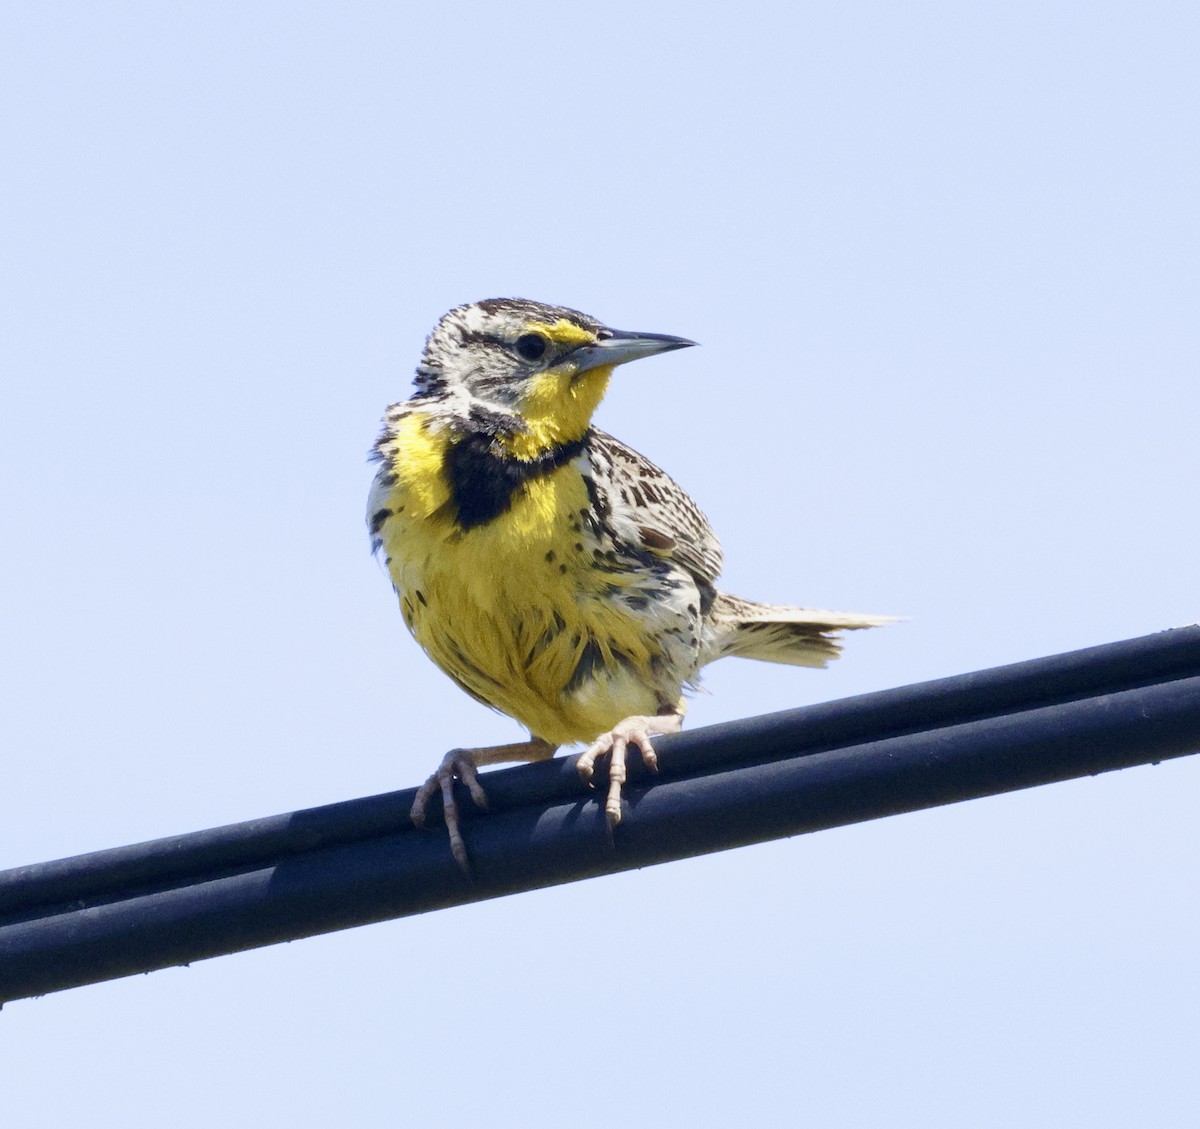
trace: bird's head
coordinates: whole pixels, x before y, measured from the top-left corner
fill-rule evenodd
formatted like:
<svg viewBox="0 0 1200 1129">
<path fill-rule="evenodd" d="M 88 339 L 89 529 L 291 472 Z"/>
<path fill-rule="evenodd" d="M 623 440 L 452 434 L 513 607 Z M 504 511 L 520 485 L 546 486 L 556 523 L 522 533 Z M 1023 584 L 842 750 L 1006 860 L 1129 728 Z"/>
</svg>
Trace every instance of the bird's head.
<svg viewBox="0 0 1200 1129">
<path fill-rule="evenodd" d="M 615 330 L 576 310 L 519 299 L 491 299 L 455 308 L 443 316 L 428 339 L 417 375 L 418 395 L 464 392 L 484 410 L 491 409 L 517 425 L 503 440 L 520 457 L 530 457 L 552 447 L 582 438 L 605 391 L 615 365 L 695 344 L 690 340 L 673 336 Z"/>
</svg>

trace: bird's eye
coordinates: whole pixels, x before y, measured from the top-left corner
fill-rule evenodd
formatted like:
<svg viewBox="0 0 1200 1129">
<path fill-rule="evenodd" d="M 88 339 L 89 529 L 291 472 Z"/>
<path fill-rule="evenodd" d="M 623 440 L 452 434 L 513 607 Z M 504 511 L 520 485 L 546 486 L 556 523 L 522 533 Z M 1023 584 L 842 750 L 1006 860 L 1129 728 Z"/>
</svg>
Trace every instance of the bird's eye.
<svg viewBox="0 0 1200 1129">
<path fill-rule="evenodd" d="M 516 352 L 525 360 L 533 362 L 542 358 L 546 352 L 547 346 L 546 340 L 541 334 L 531 333 L 523 335 L 516 340 L 515 345 Z"/>
</svg>

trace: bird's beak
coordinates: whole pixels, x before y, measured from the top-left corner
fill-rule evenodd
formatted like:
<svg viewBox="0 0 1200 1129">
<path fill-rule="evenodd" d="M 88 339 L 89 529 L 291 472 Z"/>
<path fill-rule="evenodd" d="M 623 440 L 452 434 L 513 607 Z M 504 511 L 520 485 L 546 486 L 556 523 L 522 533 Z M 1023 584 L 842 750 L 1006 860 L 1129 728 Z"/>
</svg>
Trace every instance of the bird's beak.
<svg viewBox="0 0 1200 1129">
<path fill-rule="evenodd" d="M 570 353 L 570 359 L 576 363 L 578 374 L 602 366 L 613 366 L 661 353 L 696 345 L 693 341 L 679 337 L 663 334 L 631 332 L 615 330 L 602 330 L 600 339 L 592 344 L 582 346 Z"/>
</svg>

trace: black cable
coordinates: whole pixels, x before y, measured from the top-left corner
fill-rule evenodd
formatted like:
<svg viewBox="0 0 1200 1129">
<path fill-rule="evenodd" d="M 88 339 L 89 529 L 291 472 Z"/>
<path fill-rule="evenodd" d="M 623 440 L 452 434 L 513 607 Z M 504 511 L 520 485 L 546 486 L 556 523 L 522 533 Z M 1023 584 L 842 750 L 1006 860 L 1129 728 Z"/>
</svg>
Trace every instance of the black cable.
<svg viewBox="0 0 1200 1129">
<path fill-rule="evenodd" d="M 468 883 L 450 856 L 444 830 L 417 831 L 408 820 L 412 789 L 0 873 L 0 1002 L 342 928 L 770 839 L 1163 759 L 1200 750 L 1200 627 L 1189 627 L 1100 647 L 659 738 L 661 776 L 632 773 L 623 823 L 610 837 L 596 795 L 580 785 L 572 757 L 486 774 L 491 812 L 475 816 L 465 795 L 463 807 L 475 881 Z"/>
</svg>

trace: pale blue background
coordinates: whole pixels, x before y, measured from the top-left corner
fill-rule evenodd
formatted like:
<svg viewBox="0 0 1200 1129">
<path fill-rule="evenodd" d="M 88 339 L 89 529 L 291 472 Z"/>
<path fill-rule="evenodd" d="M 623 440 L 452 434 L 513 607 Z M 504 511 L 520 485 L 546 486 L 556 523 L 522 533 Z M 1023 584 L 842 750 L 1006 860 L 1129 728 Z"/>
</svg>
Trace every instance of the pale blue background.
<svg viewBox="0 0 1200 1129">
<path fill-rule="evenodd" d="M 0 866 L 23 864 L 415 784 L 449 746 L 515 739 L 516 726 L 465 699 L 410 641 L 362 527 L 369 447 L 384 405 L 405 396 L 424 335 L 449 305 L 509 293 L 575 306 L 620 327 L 691 335 L 704 346 L 620 371 L 599 422 L 670 469 L 702 503 L 727 545 L 727 587 L 746 596 L 910 616 L 910 623 L 856 639 L 828 673 L 730 663 L 713 668 L 690 723 L 703 724 L 1147 633 L 1198 618 L 1197 421 L 1200 416 L 1200 11 L 1194 3 L 600 4 L 8 3 L 0 20 L 0 236 L 2 240 Z M 1193 1126 L 1200 1123 L 1199 761 L 1124 772 L 369 928 L 10 1005 L 0 1015 L 0 1098 L 5 1126 L 417 1125 L 572 1126 Z"/>
</svg>

